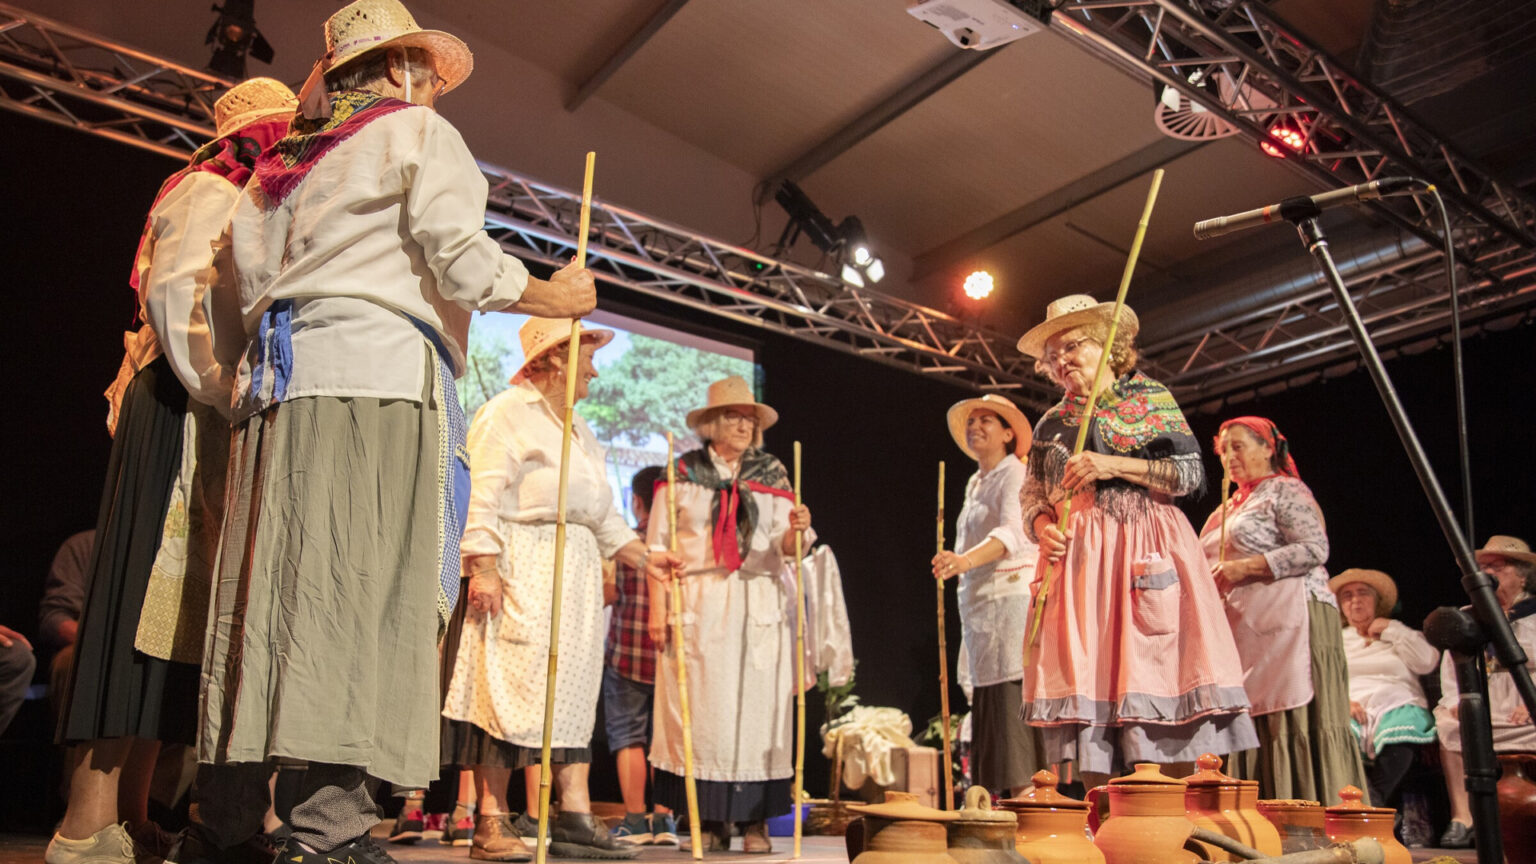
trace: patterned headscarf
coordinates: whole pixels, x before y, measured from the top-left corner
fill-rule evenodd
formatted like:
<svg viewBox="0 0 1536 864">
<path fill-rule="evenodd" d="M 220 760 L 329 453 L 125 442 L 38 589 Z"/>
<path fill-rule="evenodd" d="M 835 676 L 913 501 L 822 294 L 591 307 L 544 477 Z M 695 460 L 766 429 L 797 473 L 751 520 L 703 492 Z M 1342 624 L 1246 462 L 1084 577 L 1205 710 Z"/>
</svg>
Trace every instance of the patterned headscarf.
<svg viewBox="0 0 1536 864">
<path fill-rule="evenodd" d="M 1280 473 L 1290 477 L 1300 479 L 1295 462 L 1291 455 L 1288 441 L 1271 420 L 1256 416 L 1243 416 L 1230 419 L 1222 423 L 1213 444 L 1220 453 L 1221 437 L 1231 426 L 1240 425 L 1247 429 L 1259 440 L 1268 444 L 1274 448 L 1275 456 L 1280 464 Z M 1260 478 L 1256 478 L 1244 486 L 1256 485 Z"/>
</svg>

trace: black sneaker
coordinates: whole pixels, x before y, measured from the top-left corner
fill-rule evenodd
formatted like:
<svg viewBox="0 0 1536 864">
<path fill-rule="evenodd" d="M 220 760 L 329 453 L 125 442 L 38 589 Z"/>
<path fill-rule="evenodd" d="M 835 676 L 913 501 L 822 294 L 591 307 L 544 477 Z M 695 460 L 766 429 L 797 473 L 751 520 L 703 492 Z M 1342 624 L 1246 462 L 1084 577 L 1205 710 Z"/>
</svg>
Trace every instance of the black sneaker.
<svg viewBox="0 0 1536 864">
<path fill-rule="evenodd" d="M 616 860 L 632 859 L 639 856 L 641 849 L 623 844 L 614 839 L 601 819 L 589 813 L 560 812 L 551 825 L 549 855 L 559 857 Z"/>
<path fill-rule="evenodd" d="M 272 864 L 397 864 L 396 860 L 367 833 L 352 841 L 328 852 L 311 852 L 296 841 L 290 840 Z"/>
<path fill-rule="evenodd" d="M 278 851 L 267 834 L 259 834 L 244 843 L 232 847 L 220 848 L 196 824 L 180 831 L 165 858 L 166 864 L 271 864 Z"/>
<path fill-rule="evenodd" d="M 425 828 L 424 814 L 421 809 L 414 807 L 408 802 L 398 816 L 388 838 L 388 842 L 399 844 L 413 844 L 422 839 Z"/>
</svg>

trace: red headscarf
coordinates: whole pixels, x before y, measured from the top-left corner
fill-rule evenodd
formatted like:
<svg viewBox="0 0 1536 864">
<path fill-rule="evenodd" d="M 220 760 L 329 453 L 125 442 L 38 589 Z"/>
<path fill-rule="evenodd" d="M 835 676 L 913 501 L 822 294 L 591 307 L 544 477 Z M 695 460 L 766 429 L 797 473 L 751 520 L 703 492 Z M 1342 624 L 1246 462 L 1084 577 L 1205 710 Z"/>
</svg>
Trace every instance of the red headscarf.
<svg viewBox="0 0 1536 864">
<path fill-rule="evenodd" d="M 1233 425 L 1240 425 L 1250 431 L 1259 441 L 1267 443 L 1274 449 L 1275 456 L 1280 465 L 1280 474 L 1299 479 L 1299 474 L 1294 461 L 1290 453 L 1288 441 L 1271 420 L 1256 416 L 1243 416 L 1230 419 L 1222 423 L 1213 444 L 1220 454 L 1222 434 Z M 1262 480 L 1277 475 L 1272 473 L 1239 484 L 1234 505 L 1238 506 Z"/>
</svg>

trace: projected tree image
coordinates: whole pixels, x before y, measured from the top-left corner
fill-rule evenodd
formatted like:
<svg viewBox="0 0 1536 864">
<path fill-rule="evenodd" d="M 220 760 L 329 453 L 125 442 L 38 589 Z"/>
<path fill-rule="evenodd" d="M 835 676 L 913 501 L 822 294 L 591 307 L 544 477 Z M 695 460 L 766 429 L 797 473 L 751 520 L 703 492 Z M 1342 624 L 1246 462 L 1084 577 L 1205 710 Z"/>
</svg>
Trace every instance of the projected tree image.
<svg viewBox="0 0 1536 864">
<path fill-rule="evenodd" d="M 628 350 L 612 364 L 601 368 L 600 377 L 592 382 L 588 399 L 581 405 L 582 413 L 598 437 L 612 445 L 621 441 L 642 448 L 671 430 L 677 437 L 679 450 L 699 444 L 683 424 L 687 413 L 702 404 L 708 383 L 735 374 L 752 379 L 752 363 L 641 335 L 633 335 Z"/>
</svg>

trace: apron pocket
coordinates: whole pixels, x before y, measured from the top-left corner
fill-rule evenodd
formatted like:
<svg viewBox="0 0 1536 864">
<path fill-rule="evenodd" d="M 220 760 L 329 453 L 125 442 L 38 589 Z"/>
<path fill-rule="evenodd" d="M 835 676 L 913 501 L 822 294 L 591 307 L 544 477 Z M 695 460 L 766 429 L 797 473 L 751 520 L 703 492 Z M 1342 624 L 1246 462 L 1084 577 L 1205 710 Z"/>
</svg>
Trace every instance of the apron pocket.
<svg viewBox="0 0 1536 864">
<path fill-rule="evenodd" d="M 1162 635 L 1174 632 L 1179 624 L 1181 591 L 1177 574 L 1171 562 L 1154 553 L 1135 563 L 1133 567 L 1132 594 L 1133 617 L 1136 628 L 1144 635 Z"/>
</svg>

